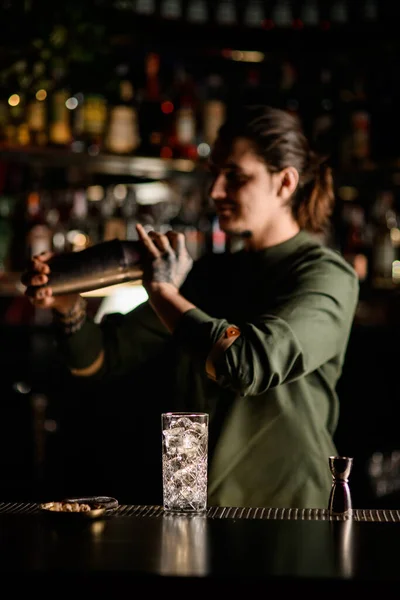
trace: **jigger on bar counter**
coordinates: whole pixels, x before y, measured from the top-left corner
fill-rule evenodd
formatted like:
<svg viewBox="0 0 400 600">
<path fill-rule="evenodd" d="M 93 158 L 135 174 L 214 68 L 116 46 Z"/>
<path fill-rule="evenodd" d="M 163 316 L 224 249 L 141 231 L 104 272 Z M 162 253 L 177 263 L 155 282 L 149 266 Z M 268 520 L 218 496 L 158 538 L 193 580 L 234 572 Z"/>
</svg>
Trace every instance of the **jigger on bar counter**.
<svg viewBox="0 0 400 600">
<path fill-rule="evenodd" d="M 351 495 L 348 481 L 354 459 L 350 457 L 332 456 L 329 459 L 329 465 L 333 480 L 329 500 L 329 504 L 328 508 L 331 515 L 341 515 L 347 517 L 351 516 L 352 512 L 352 506 Z"/>
</svg>

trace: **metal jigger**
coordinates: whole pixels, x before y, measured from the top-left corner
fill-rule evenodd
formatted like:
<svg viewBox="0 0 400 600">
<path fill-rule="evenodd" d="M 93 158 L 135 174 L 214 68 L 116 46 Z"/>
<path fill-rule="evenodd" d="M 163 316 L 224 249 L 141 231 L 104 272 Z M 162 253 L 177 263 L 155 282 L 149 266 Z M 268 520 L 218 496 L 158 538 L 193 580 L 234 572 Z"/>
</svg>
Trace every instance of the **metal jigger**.
<svg viewBox="0 0 400 600">
<path fill-rule="evenodd" d="M 348 483 L 348 479 L 352 468 L 353 458 L 350 457 L 332 456 L 329 459 L 329 464 L 333 479 L 329 500 L 329 504 L 328 508 L 331 515 L 341 515 L 347 517 L 351 516 L 352 512 L 352 504 L 350 490 Z"/>
</svg>

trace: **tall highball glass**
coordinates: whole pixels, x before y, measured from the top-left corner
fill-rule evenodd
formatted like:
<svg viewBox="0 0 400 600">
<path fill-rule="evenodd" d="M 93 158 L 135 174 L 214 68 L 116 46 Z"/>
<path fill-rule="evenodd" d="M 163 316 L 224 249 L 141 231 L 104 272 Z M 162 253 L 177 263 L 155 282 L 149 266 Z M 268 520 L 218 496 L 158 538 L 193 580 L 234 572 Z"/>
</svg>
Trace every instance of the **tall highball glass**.
<svg viewBox="0 0 400 600">
<path fill-rule="evenodd" d="M 177 513 L 201 513 L 207 509 L 208 431 L 209 415 L 205 413 L 191 412 L 170 412 L 161 414 L 162 434 L 162 465 L 163 487 L 163 506 L 165 511 Z"/>
</svg>

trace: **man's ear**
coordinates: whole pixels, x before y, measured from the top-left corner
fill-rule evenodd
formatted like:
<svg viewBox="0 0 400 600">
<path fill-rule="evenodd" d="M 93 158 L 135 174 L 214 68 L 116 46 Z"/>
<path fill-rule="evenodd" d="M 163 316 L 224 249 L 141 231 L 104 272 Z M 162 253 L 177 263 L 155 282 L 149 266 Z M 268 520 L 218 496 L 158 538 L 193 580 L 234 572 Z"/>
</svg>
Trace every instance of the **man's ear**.
<svg viewBox="0 0 400 600">
<path fill-rule="evenodd" d="M 299 174 L 296 168 L 292 167 L 287 167 L 279 172 L 280 180 L 280 186 L 278 191 L 278 195 L 280 195 L 284 201 L 285 200 L 289 199 L 295 191 L 297 187 L 299 180 Z"/>
</svg>

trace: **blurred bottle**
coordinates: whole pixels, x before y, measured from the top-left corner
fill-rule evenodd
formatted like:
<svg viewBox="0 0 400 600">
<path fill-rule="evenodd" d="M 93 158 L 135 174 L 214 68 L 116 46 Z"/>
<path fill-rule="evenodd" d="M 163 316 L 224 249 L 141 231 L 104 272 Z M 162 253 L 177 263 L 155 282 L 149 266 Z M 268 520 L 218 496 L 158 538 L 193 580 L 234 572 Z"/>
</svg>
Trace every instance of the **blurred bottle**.
<svg viewBox="0 0 400 600">
<path fill-rule="evenodd" d="M 364 0 L 362 7 L 362 16 L 363 20 L 367 23 L 375 23 L 378 18 L 378 4 L 377 0 Z"/>
<path fill-rule="evenodd" d="M 301 109 L 300 102 L 300 91 L 298 73 L 295 64 L 289 60 L 283 60 L 281 64 L 281 75 L 279 87 L 280 102 L 281 108 L 282 108 L 292 114 L 298 115 Z"/>
<path fill-rule="evenodd" d="M 39 90 L 36 95 L 32 98 L 30 100 L 27 107 L 27 122 L 29 131 L 30 145 L 41 147 L 46 146 L 48 142 L 47 123 L 47 101 L 46 103 L 47 93 L 45 90 Z"/>
<path fill-rule="evenodd" d="M 106 192 L 106 196 L 102 202 L 103 232 L 103 237 L 104 241 L 118 239 L 122 240 L 126 239 L 126 223 L 121 208 L 126 195 L 126 186 L 117 184 L 109 186 Z"/>
<path fill-rule="evenodd" d="M 71 119 L 69 110 L 66 104 L 70 95 L 67 89 L 56 89 L 50 96 L 49 140 L 49 144 L 52 146 L 68 147 L 72 140 Z"/>
<path fill-rule="evenodd" d="M 181 0 L 162 0 L 160 11 L 161 17 L 167 19 L 178 19 L 182 17 L 182 4 Z"/>
<path fill-rule="evenodd" d="M 319 22 L 319 9 L 317 0 L 305 0 L 301 3 L 300 18 L 304 25 L 308 27 L 316 27 Z"/>
<path fill-rule="evenodd" d="M 330 18 L 332 22 L 336 25 L 340 25 L 342 26 L 347 24 L 349 19 L 348 8 L 348 4 L 346 0 L 334 0 L 331 5 L 330 10 Z"/>
<path fill-rule="evenodd" d="M 52 232 L 52 250 L 57 253 L 67 251 L 67 231 L 65 225 L 66 221 L 63 220 L 63 214 L 59 204 L 58 199 L 60 192 L 53 194 L 52 205 L 49 209 L 46 216 L 46 220 Z"/>
<path fill-rule="evenodd" d="M 219 0 L 215 9 L 215 20 L 218 25 L 235 25 L 237 22 L 237 16 L 236 7 L 233 0 Z"/>
<path fill-rule="evenodd" d="M 290 1 L 286 0 L 281 0 L 275 4 L 271 14 L 273 20 L 277 27 L 286 28 L 292 25 L 293 18 Z"/>
<path fill-rule="evenodd" d="M 207 22 L 208 18 L 208 9 L 206 0 L 189 0 L 188 3 L 186 17 L 189 23 L 202 24 Z"/>
<path fill-rule="evenodd" d="M 142 15 L 149 16 L 153 15 L 155 13 L 156 7 L 156 0 L 137 0 L 136 2 L 136 6 L 135 8 L 137 13 Z"/>
<path fill-rule="evenodd" d="M 27 221 L 26 242 L 26 260 L 38 254 L 52 250 L 52 232 L 48 224 L 46 217 L 46 211 L 49 206 L 49 197 L 44 191 L 40 191 L 37 189 L 28 193 L 26 201 L 26 217 Z"/>
<path fill-rule="evenodd" d="M 333 80 L 332 70 L 327 66 L 320 68 L 318 85 L 315 91 L 314 102 L 315 109 L 313 112 L 312 137 L 316 150 L 323 155 L 330 157 L 335 164 L 337 159 L 336 153 L 337 141 L 337 131 L 335 127 L 336 106 L 335 97 L 335 88 L 333 84 Z"/>
<path fill-rule="evenodd" d="M 174 93 L 175 99 L 174 103 L 175 107 L 175 127 L 174 152 L 177 157 L 193 159 L 197 157 L 197 118 L 198 102 L 195 82 L 193 76 L 181 65 L 177 65 L 175 74 Z"/>
<path fill-rule="evenodd" d="M 360 281 L 367 283 L 370 277 L 372 236 L 367 225 L 366 215 L 364 207 L 359 203 L 354 201 L 346 201 L 343 207 L 341 217 L 343 230 L 343 237 L 342 252 L 345 259 L 352 265 L 356 272 Z"/>
<path fill-rule="evenodd" d="M 90 92 L 84 94 L 84 98 L 82 108 L 82 130 L 80 136 L 81 141 L 86 152 L 92 156 L 96 156 L 103 150 L 104 139 L 106 128 L 108 109 L 107 99 L 102 94 Z"/>
<path fill-rule="evenodd" d="M 92 244 L 88 231 L 88 205 L 86 189 L 82 187 L 68 190 L 72 197 L 72 206 L 67 225 L 67 234 L 66 234 L 68 245 L 67 247 L 73 251 L 81 251 Z"/>
<path fill-rule="evenodd" d="M 87 232 L 93 245 L 103 241 L 103 220 L 101 211 L 103 202 L 105 195 L 105 191 L 103 185 L 91 185 L 86 188 L 86 195 L 88 203 Z"/>
<path fill-rule="evenodd" d="M 2 193 L 0 188 L 0 274 L 3 272 L 12 270 L 11 246 L 13 237 L 13 226 L 12 219 L 16 201 L 14 197 Z"/>
<path fill-rule="evenodd" d="M 252 65 L 246 69 L 245 78 L 242 91 L 241 96 L 240 104 L 258 104 L 262 102 L 261 74 L 259 67 Z"/>
<path fill-rule="evenodd" d="M 251 27 L 258 28 L 262 27 L 263 22 L 266 17 L 263 0 L 251 0 L 245 4 L 247 5 L 244 10 L 244 21 L 245 25 Z"/>
<path fill-rule="evenodd" d="M 135 100 L 135 96 L 133 84 L 129 77 L 129 69 L 127 65 L 120 65 L 116 72 L 119 76 L 117 85 L 118 91 L 109 112 L 109 116 L 105 144 L 107 150 L 113 153 L 120 154 L 129 154 L 134 152 L 140 144 L 140 140 L 138 118 L 138 112 Z"/>
<path fill-rule="evenodd" d="M 341 93 L 342 101 L 344 100 L 342 107 L 345 111 L 345 119 L 343 125 L 345 131 L 342 137 L 341 154 L 341 167 L 348 170 L 350 169 L 365 170 L 371 168 L 373 165 L 371 158 L 371 113 L 369 104 L 365 78 L 363 73 L 356 73 L 356 76 L 352 75 L 352 81 L 347 89 L 342 89 Z"/>
<path fill-rule="evenodd" d="M 170 224 L 173 230 L 181 232 L 185 235 L 186 245 L 189 253 L 195 261 L 198 258 L 205 252 L 206 246 L 206 233 L 203 228 L 204 220 L 203 209 L 202 205 L 203 201 L 202 192 L 198 184 L 196 184 L 190 176 L 182 176 L 179 180 L 176 192 L 179 202 L 177 206 L 176 214 L 170 219 Z"/>
<path fill-rule="evenodd" d="M 9 110 L 8 113 L 9 114 L 8 123 L 6 126 L 6 145 L 9 147 L 15 147 L 28 146 L 30 141 L 29 130 L 26 118 L 27 117 L 26 106 L 26 96 L 21 92 L 11 94 L 8 99 Z"/>
<path fill-rule="evenodd" d="M 126 240 L 138 240 L 138 235 L 136 229 L 138 208 L 135 191 L 133 185 L 126 185 L 120 184 L 117 191 L 120 196 L 122 204 L 121 207 L 121 214 L 126 226 Z"/>
<path fill-rule="evenodd" d="M 7 134 L 7 130 L 9 115 L 8 107 L 7 103 L 5 99 L 0 98 L 0 149 L 8 147 Z"/>
<path fill-rule="evenodd" d="M 374 288 L 391 288 L 396 284 L 400 283 L 400 264 L 399 257 L 400 239 L 399 218 L 395 208 L 393 191 L 388 190 L 379 192 L 373 207 L 371 216 L 375 226 L 373 245 L 372 264 L 372 284 Z"/>
<path fill-rule="evenodd" d="M 226 115 L 226 90 L 224 85 L 224 81 L 221 75 L 214 73 L 208 76 L 206 88 L 206 97 L 203 103 L 203 115 L 202 138 L 210 147 L 213 145 L 220 127 L 224 122 Z"/>
<path fill-rule="evenodd" d="M 162 107 L 161 109 L 162 100 L 159 77 L 160 65 L 160 56 L 154 52 L 149 52 L 145 58 L 145 84 L 141 100 L 139 111 L 139 123 L 141 143 L 139 153 L 144 156 L 160 156 L 163 140 L 163 135 L 164 125 Z"/>
</svg>

